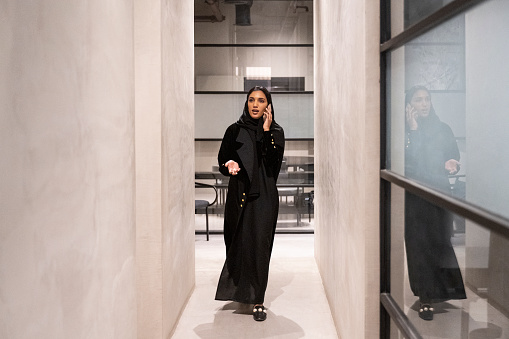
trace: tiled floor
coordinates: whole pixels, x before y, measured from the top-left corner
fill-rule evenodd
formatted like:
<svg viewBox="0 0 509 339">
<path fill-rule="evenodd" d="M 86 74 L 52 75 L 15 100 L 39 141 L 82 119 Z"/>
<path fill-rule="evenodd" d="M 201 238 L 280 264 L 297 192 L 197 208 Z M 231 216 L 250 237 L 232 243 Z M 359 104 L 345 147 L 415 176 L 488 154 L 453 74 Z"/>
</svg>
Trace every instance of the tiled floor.
<svg viewBox="0 0 509 339">
<path fill-rule="evenodd" d="M 179 339 L 200 338 L 204 339 L 221 338 L 337 338 L 336 332 L 314 258 L 313 235 L 291 235 L 277 234 L 275 240 L 265 305 L 268 309 L 268 319 L 263 322 L 257 322 L 252 319 L 252 307 L 232 302 L 215 301 L 214 297 L 218 279 L 225 257 L 222 235 L 212 235 L 209 242 L 205 241 L 205 235 L 198 235 L 196 241 L 196 288 L 179 322 L 172 338 Z"/>
<path fill-rule="evenodd" d="M 476 339 L 489 339 L 493 338 L 502 339 L 509 339 L 509 321 L 507 317 L 488 303 L 486 298 L 481 298 L 466 286 L 467 299 L 463 300 L 452 300 L 434 305 L 435 309 L 433 321 L 424 321 L 418 317 L 418 299 L 413 294 L 410 289 L 407 273 L 405 273 L 405 286 L 404 295 L 405 301 L 404 310 L 407 316 L 414 324 L 424 339 L 461 339 L 465 338 Z M 465 234 L 460 234 L 452 238 L 457 258 L 464 278 L 465 276 L 464 267 L 466 266 L 465 255 Z"/>
</svg>

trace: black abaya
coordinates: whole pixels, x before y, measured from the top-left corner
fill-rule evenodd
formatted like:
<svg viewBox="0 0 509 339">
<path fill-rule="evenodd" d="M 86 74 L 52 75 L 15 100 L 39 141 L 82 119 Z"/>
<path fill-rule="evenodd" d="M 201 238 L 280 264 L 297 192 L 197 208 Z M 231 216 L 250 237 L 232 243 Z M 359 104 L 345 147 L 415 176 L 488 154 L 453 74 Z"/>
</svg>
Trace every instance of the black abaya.
<svg viewBox="0 0 509 339">
<path fill-rule="evenodd" d="M 225 210 L 224 229 L 224 236 L 226 248 L 226 260 L 219 280 L 215 300 L 230 300 L 248 304 L 263 304 L 268 280 L 269 265 L 277 220 L 279 201 L 276 183 L 282 161 L 284 149 L 284 133 L 280 126 L 274 123 L 272 129 L 263 133 L 262 138 L 254 138 L 249 134 L 249 130 L 238 124 L 231 125 L 225 133 L 218 156 L 218 160 L 221 172 L 230 177 Z M 237 175 L 231 176 L 224 164 L 230 160 L 236 161 L 241 169 Z M 253 179 L 257 181 L 255 194 L 251 193 Z"/>
<path fill-rule="evenodd" d="M 437 302 L 452 299 L 462 299 L 466 298 L 463 281 L 457 260 L 451 242 L 453 223 L 452 215 L 447 211 L 413 194 L 406 192 L 405 197 L 405 237 L 408 269 L 410 285 L 414 295 L 419 296 L 422 302 Z M 449 126 L 441 122 L 432 110 L 429 117 L 420 121 L 417 131 L 407 131 L 407 140 L 405 156 L 405 176 L 447 193 L 450 189 L 448 174 L 445 168 L 445 162 L 451 159 L 459 160 L 459 151 L 453 134 Z"/>
</svg>

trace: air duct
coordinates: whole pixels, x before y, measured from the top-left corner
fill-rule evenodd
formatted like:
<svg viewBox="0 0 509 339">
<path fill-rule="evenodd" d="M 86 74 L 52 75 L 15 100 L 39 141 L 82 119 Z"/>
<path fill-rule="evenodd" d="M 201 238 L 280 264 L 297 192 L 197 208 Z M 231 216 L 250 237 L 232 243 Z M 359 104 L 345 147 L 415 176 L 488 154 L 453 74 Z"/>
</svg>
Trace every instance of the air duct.
<svg viewBox="0 0 509 339">
<path fill-rule="evenodd" d="M 249 26 L 251 25 L 250 16 L 250 6 L 246 5 L 235 5 L 236 12 L 235 23 L 236 25 L 241 26 Z"/>
<path fill-rule="evenodd" d="M 252 5 L 253 1 L 254 0 L 225 0 L 225 3 L 230 4 L 234 4 L 236 8 L 236 13 L 235 24 L 239 26 L 249 26 L 251 25 L 250 18 L 250 9 Z"/>
</svg>

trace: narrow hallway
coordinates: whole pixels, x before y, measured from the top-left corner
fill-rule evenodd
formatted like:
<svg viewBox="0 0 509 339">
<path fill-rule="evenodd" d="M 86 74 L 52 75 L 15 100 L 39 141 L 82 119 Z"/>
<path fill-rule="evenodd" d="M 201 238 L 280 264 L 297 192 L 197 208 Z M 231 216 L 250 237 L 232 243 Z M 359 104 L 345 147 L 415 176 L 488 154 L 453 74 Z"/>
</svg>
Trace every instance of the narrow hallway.
<svg viewBox="0 0 509 339">
<path fill-rule="evenodd" d="M 221 235 L 213 235 L 208 243 L 203 235 L 197 235 L 196 240 L 196 287 L 182 315 L 172 338 L 179 339 L 199 338 L 203 339 L 226 338 L 338 338 L 313 254 L 313 234 L 294 235 L 276 234 L 265 305 L 268 309 L 268 319 L 262 323 L 253 321 L 251 306 L 231 302 L 215 301 L 214 297 L 218 279 L 224 260 L 224 243 Z"/>
</svg>

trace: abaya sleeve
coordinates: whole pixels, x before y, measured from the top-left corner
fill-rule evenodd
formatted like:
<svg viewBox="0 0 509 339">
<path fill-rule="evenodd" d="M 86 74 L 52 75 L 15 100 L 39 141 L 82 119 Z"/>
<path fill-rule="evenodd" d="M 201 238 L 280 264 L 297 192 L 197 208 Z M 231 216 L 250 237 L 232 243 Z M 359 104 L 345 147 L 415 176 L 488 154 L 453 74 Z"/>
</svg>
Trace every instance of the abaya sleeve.
<svg viewBox="0 0 509 339">
<path fill-rule="evenodd" d="M 458 161 L 460 160 L 460 154 L 458 146 L 454 135 L 451 128 L 447 125 L 445 123 L 443 127 L 444 142 L 447 146 L 445 151 L 445 155 L 446 161 L 452 159 L 454 159 Z"/>
<path fill-rule="evenodd" d="M 222 140 L 220 148 L 218 155 L 218 160 L 219 170 L 223 175 L 227 176 L 231 176 L 225 164 L 227 161 L 232 160 L 238 163 L 240 168 L 244 168 L 236 151 L 236 139 L 238 131 L 238 127 L 234 124 L 228 127 Z"/>
</svg>

